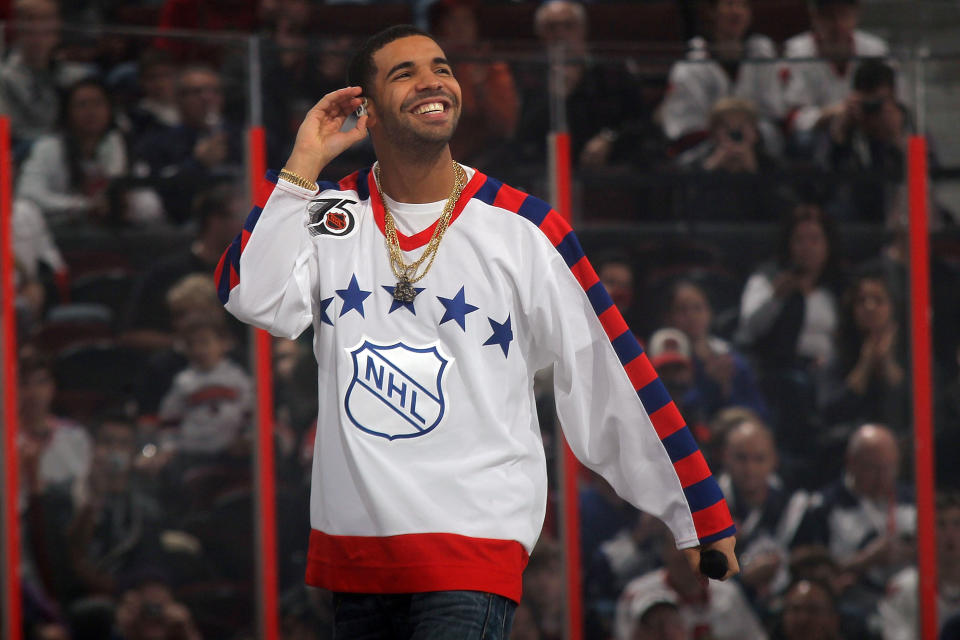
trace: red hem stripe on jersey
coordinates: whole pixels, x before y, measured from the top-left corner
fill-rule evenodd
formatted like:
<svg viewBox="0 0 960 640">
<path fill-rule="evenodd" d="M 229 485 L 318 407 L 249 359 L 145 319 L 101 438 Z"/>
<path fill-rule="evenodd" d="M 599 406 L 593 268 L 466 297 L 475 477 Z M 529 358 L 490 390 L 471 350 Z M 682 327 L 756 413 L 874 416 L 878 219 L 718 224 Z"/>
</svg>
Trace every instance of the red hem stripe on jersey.
<svg viewBox="0 0 960 640">
<path fill-rule="evenodd" d="M 713 536 L 722 537 L 733 534 L 735 528 L 725 501 L 691 432 L 642 349 L 587 259 L 575 234 L 566 221 L 545 202 L 489 177 L 476 196 L 485 203 L 519 214 L 538 226 L 561 255 L 586 294 L 622 364 L 673 464 L 690 506 L 698 536 L 703 543 Z"/>
<path fill-rule="evenodd" d="M 449 225 L 453 225 L 469 201 L 477 192 L 486 180 L 486 176 L 477 170 L 464 188 L 452 212 Z M 436 220 L 431 226 L 411 236 L 406 236 L 397 228 L 398 244 L 403 251 L 412 251 L 425 246 L 430 240 L 438 222 Z M 375 221 L 382 234 L 386 235 L 385 226 L 385 216 L 382 202 L 379 196 L 374 173 L 371 169 L 367 178 L 367 187 L 369 191 Z"/>
<path fill-rule="evenodd" d="M 312 529 L 309 542 L 306 582 L 310 585 L 335 591 L 362 593 L 410 593 L 443 590 L 473 590 L 494 593 L 519 602 L 522 592 L 522 573 L 528 561 L 528 555 L 522 545 L 515 541 L 471 537 L 446 533 L 409 534 L 383 537 L 365 536 L 337 536 Z"/>
<path fill-rule="evenodd" d="M 276 172 L 268 171 L 260 184 L 256 186 L 254 194 L 254 205 L 241 230 L 224 252 L 219 261 L 214 274 L 214 282 L 217 287 L 218 296 L 222 304 L 228 303 L 230 291 L 240 282 L 240 257 L 258 220 L 267 201 L 275 188 L 279 176 Z"/>
</svg>

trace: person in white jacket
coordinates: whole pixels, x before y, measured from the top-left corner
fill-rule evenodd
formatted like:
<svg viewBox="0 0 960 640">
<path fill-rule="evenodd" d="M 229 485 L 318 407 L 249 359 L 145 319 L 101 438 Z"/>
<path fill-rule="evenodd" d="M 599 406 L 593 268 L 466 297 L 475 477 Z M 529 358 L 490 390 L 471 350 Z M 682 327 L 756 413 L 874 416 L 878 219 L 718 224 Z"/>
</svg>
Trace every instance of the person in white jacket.
<svg viewBox="0 0 960 640">
<path fill-rule="evenodd" d="M 867 57 L 886 57 L 889 53 L 888 44 L 881 38 L 857 29 L 860 13 L 860 0 L 812 0 L 809 5 L 812 29 L 788 39 L 784 44 L 784 57 L 788 59 L 781 74 L 785 79 L 784 97 L 789 127 L 797 137 L 805 140 L 817 126 L 821 126 L 833 117 L 851 109 L 850 98 L 853 76 L 859 63 L 857 59 Z"/>
<path fill-rule="evenodd" d="M 750 32 L 752 10 L 750 0 L 712 0 L 709 4 L 712 27 L 710 38 L 698 37 L 689 40 L 686 59 L 673 64 L 669 73 L 668 91 L 660 108 L 664 132 L 671 141 L 678 142 L 685 148 L 707 137 L 713 106 L 722 98 L 736 97 L 750 101 L 756 108 L 759 128 L 766 150 L 774 156 L 782 150 L 782 142 L 779 132 L 779 123 L 784 114 L 776 46 L 768 36 Z"/>
<path fill-rule="evenodd" d="M 556 406 L 570 445 L 583 463 L 603 475 L 626 500 L 664 520 L 694 566 L 705 548 L 724 553 L 732 576 L 738 569 L 733 552 L 735 529 L 722 495 L 681 416 L 590 265 L 566 222 L 547 204 L 453 161 L 448 144 L 461 110 L 460 90 L 442 50 L 428 34 L 404 24 L 371 37 L 352 59 L 347 87 L 325 95 L 305 117 L 284 170 L 266 181 L 242 232 L 226 251 L 215 276 L 224 306 L 239 318 L 279 336 L 294 337 L 313 325 L 320 408 L 313 461 L 307 582 L 333 591 L 335 637 L 413 638 L 506 637 L 521 590 L 521 574 L 542 527 L 547 495 L 545 462 L 532 386 L 534 372 L 553 364 Z M 329 162 L 369 132 L 379 162 L 336 183 L 314 181 Z M 355 126 L 343 125 L 361 107 Z"/>
</svg>

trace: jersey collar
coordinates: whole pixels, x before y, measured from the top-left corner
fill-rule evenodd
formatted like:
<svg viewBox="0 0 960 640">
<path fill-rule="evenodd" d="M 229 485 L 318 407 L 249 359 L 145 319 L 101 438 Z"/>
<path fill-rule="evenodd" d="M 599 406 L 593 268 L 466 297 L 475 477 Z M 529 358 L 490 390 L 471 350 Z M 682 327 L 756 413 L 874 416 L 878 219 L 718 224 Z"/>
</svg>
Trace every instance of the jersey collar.
<svg viewBox="0 0 960 640">
<path fill-rule="evenodd" d="M 468 202 L 486 181 L 487 176 L 476 169 L 473 176 L 464 188 L 452 212 L 449 225 L 453 225 Z M 404 251 L 411 251 L 425 246 L 432 236 L 438 222 L 436 220 L 432 225 L 413 235 L 409 236 L 404 235 L 399 229 L 396 229 L 399 246 Z M 371 167 L 367 177 L 368 188 L 375 220 L 380 232 L 385 235 L 385 217 L 384 210 L 375 179 L 374 172 Z"/>
</svg>

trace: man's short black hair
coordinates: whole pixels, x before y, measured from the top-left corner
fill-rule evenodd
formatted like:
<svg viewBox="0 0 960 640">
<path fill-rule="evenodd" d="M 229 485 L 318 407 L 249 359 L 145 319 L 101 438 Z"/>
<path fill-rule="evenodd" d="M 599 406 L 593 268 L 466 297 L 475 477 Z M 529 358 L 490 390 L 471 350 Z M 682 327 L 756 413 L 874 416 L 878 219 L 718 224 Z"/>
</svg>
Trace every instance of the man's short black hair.
<svg viewBox="0 0 960 640">
<path fill-rule="evenodd" d="M 895 84 L 895 73 L 893 69 L 890 65 L 879 58 L 871 58 L 862 62 L 857 68 L 854 74 L 853 83 L 853 87 L 856 91 L 863 92 L 870 92 L 880 88 L 887 87 L 894 90 Z"/>
<path fill-rule="evenodd" d="M 418 27 L 408 24 L 402 24 L 389 27 L 372 36 L 365 41 L 351 59 L 347 71 L 347 86 L 360 86 L 363 90 L 363 95 L 369 95 L 369 86 L 377 70 L 373 60 L 375 53 L 388 44 L 399 39 L 412 36 L 422 36 L 433 39 L 431 35 Z"/>
</svg>

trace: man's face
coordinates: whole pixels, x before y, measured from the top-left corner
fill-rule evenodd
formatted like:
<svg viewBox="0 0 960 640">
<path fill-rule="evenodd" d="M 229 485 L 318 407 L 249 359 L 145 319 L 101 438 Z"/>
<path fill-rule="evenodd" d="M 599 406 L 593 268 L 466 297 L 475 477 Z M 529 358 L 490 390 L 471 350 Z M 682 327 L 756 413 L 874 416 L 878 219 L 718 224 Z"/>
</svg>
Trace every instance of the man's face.
<svg viewBox="0 0 960 640">
<path fill-rule="evenodd" d="M 748 0 L 717 0 L 714 13 L 715 27 L 715 35 L 718 40 L 739 40 L 743 38 L 749 28 L 752 14 Z"/>
<path fill-rule="evenodd" d="M 642 620 L 635 625 L 631 640 L 683 640 L 688 637 L 688 632 L 682 616 L 676 606 L 664 603 L 655 606 L 643 615 Z"/>
<path fill-rule="evenodd" d="M 938 549 L 938 561 L 943 564 L 955 564 L 960 562 L 960 507 L 952 506 L 940 510 L 937 514 L 936 523 L 936 537 Z"/>
<path fill-rule="evenodd" d="M 108 484 L 107 489 L 113 492 L 118 492 L 124 490 L 135 448 L 135 435 L 132 425 L 122 422 L 105 422 L 99 429 L 95 440 L 94 457 L 94 464 L 100 472 L 104 473 Z"/>
<path fill-rule="evenodd" d="M 56 389 L 53 373 L 45 369 L 38 369 L 21 377 L 19 397 L 20 401 L 21 415 L 29 421 L 33 417 L 45 415 L 49 413 L 54 397 Z"/>
<path fill-rule="evenodd" d="M 899 469 L 899 453 L 895 442 L 883 438 L 883 441 L 873 442 L 863 447 L 854 454 L 849 456 L 848 463 L 848 470 L 852 477 L 856 493 L 867 498 L 875 500 L 884 500 L 890 498 L 893 494 Z"/>
<path fill-rule="evenodd" d="M 220 80 L 214 73 L 203 70 L 192 70 L 181 75 L 178 90 L 178 102 L 182 120 L 189 126 L 200 128 L 220 116 L 223 104 Z"/>
<path fill-rule="evenodd" d="M 187 357 L 193 365 L 202 371 L 212 370 L 216 365 L 220 363 L 229 348 L 229 342 L 227 338 L 211 327 L 200 327 L 188 330 L 185 339 L 185 346 Z"/>
<path fill-rule="evenodd" d="M 787 640 L 830 640 L 838 636 L 839 623 L 830 596 L 814 583 L 803 581 L 794 586 L 788 593 L 784 601 L 783 621 L 784 635 Z"/>
<path fill-rule="evenodd" d="M 633 298 L 633 273 L 629 265 L 618 262 L 610 262 L 603 265 L 600 270 L 599 277 L 617 308 L 624 314 L 630 308 Z"/>
<path fill-rule="evenodd" d="M 26 9 L 18 12 L 14 17 L 18 22 L 17 38 L 18 46 L 23 53 L 28 62 L 43 65 L 47 64 L 51 55 L 59 43 L 61 22 L 57 2 L 34 2 Z"/>
<path fill-rule="evenodd" d="M 447 144 L 455 131 L 461 108 L 461 90 L 439 45 L 430 38 L 416 35 L 395 40 L 377 51 L 373 57 L 376 70 L 369 108 L 371 119 L 369 124 L 375 143 L 379 139 L 398 149 L 433 148 Z"/>
<path fill-rule="evenodd" d="M 688 335 L 693 341 L 707 337 L 712 319 L 712 312 L 708 301 L 702 291 L 698 287 L 684 285 L 677 288 L 670 307 L 669 313 L 670 325 L 679 329 Z"/>
<path fill-rule="evenodd" d="M 176 96 L 176 69 L 172 64 L 158 63 L 146 67 L 141 75 L 140 82 L 145 96 L 163 103 L 170 103 L 174 101 Z"/>
<path fill-rule="evenodd" d="M 582 52 L 585 47 L 587 31 L 586 26 L 574 3 L 560 1 L 547 4 L 542 6 L 537 15 L 535 27 L 537 35 L 543 44 L 548 47 L 565 45 L 571 52 L 576 53 Z"/>
<path fill-rule="evenodd" d="M 825 232 L 818 222 L 808 220 L 798 223 L 791 234 L 789 246 L 791 262 L 804 273 L 817 273 L 824 267 L 828 258 L 828 245 Z"/>
<path fill-rule="evenodd" d="M 776 467 L 776 456 L 772 440 L 768 434 L 755 426 L 747 423 L 730 433 L 725 452 L 725 464 L 734 485 L 740 490 L 752 493 L 762 490 L 766 485 L 769 477 Z"/>
<path fill-rule="evenodd" d="M 859 21 L 859 6 L 850 4 L 838 4 L 811 10 L 811 19 L 812 29 L 819 42 L 821 54 L 829 56 L 838 56 L 849 55 L 852 51 L 853 35 Z"/>
<path fill-rule="evenodd" d="M 902 117 L 899 110 L 893 88 L 888 86 L 882 86 L 870 91 L 861 91 L 856 93 L 858 101 L 861 126 L 868 137 L 881 139 L 888 139 L 898 134 L 902 126 Z M 891 119 L 891 110 L 895 117 Z"/>
</svg>

